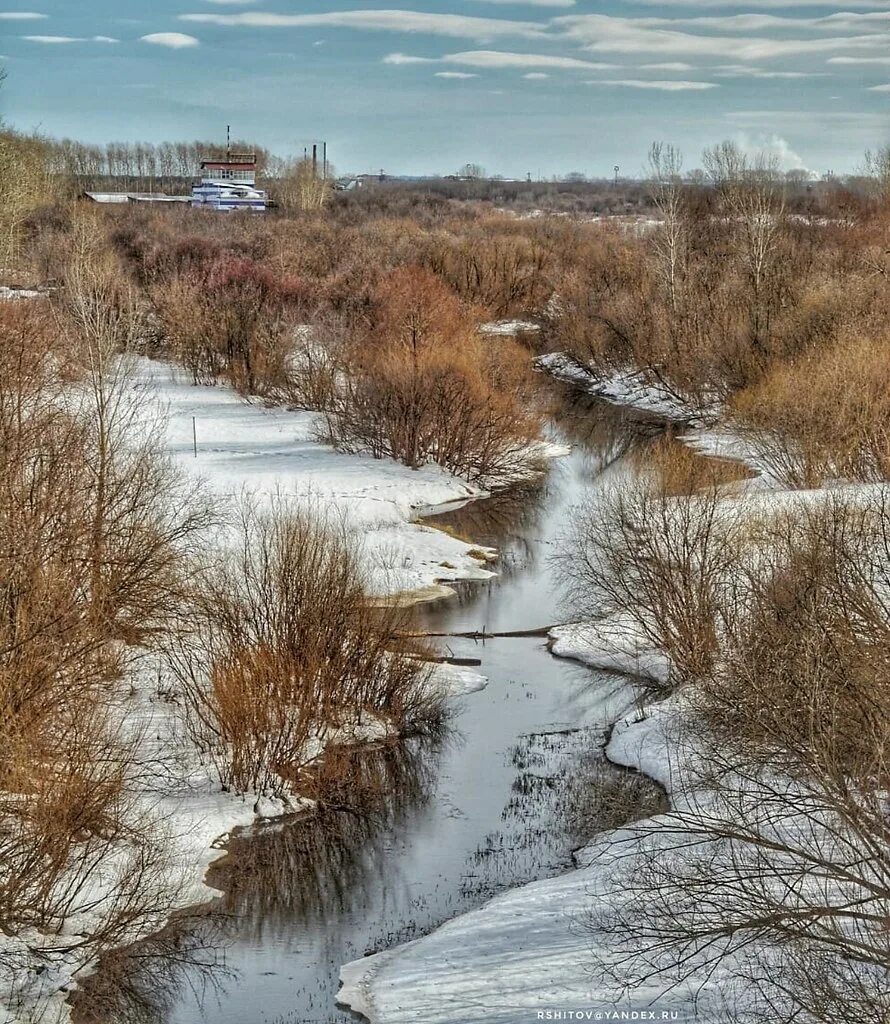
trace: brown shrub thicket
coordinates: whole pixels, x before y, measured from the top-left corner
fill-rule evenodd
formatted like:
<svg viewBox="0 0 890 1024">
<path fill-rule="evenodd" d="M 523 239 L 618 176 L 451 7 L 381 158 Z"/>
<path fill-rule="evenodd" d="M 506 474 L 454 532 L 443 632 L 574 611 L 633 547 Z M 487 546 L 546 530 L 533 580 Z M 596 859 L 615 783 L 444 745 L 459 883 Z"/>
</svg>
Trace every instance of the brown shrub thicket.
<svg viewBox="0 0 890 1024">
<path fill-rule="evenodd" d="M 185 693 L 190 733 L 214 759 L 223 783 L 239 791 L 276 793 L 320 752 L 316 737 L 380 719 L 400 727 L 436 699 L 426 688 L 427 671 L 419 648 L 408 647 L 398 637 L 404 616 L 398 608 L 377 608 L 368 600 L 358 559 L 342 529 L 326 523 L 316 512 L 289 510 L 280 500 L 269 513 L 247 502 L 242 507 L 235 549 L 206 567 L 191 592 L 186 617 L 170 652 L 172 668 Z"/>
<path fill-rule="evenodd" d="M 816 487 L 828 478 L 869 481 L 890 479 L 890 343 L 886 335 L 869 340 L 845 334 L 831 344 L 792 361 L 779 363 L 755 385 L 736 395 L 732 406 L 738 426 L 750 440 L 759 457 L 781 481 L 795 487 Z"/>
<path fill-rule="evenodd" d="M 330 405 L 325 410 L 328 439 L 341 450 L 369 452 L 376 457 L 391 456 L 414 468 L 431 461 L 469 479 L 503 479 L 521 466 L 530 442 L 538 436 L 539 419 L 534 410 L 528 376 L 528 357 L 519 346 L 506 340 L 481 338 L 473 316 L 436 276 L 414 267 L 394 272 L 376 293 L 370 329 L 355 333 L 341 349 L 339 374 Z"/>
<path fill-rule="evenodd" d="M 174 358 L 190 371 L 195 383 L 215 383 L 223 377 L 244 394 L 261 393 L 278 385 L 285 377 L 302 292 L 297 281 L 281 279 L 251 260 L 221 257 L 208 266 L 179 275 L 172 281 L 154 291 L 154 303 L 166 341 Z"/>
<path fill-rule="evenodd" d="M 490 218 L 480 227 L 457 236 L 450 234 L 435 234 L 425 239 L 423 263 L 456 291 L 464 301 L 482 307 L 495 317 L 540 312 L 552 293 L 553 283 L 546 272 L 554 263 L 547 240 L 536 234 L 515 229 L 515 225 L 509 222 L 504 226 L 495 218 Z"/>
<path fill-rule="evenodd" d="M 641 188 L 658 214 L 658 222 L 586 222 L 568 217 L 514 218 L 468 198 L 436 201 L 401 188 L 335 201 L 325 212 L 277 212 L 265 218 L 207 218 L 193 211 L 126 208 L 97 212 L 94 233 L 102 246 L 115 251 L 159 316 L 146 319 L 144 341 L 153 340 L 189 368 L 196 380 L 230 379 L 243 391 L 304 404 L 320 389 L 316 380 L 301 388 L 300 367 L 308 352 L 293 330 L 299 323 L 337 323 L 362 346 L 374 334 L 380 295 L 391 275 L 423 267 L 483 317 L 538 317 L 544 324 L 542 342 L 604 372 L 627 366 L 640 368 L 658 385 L 700 409 L 760 386 L 784 367 L 812 370 L 810 361 L 850 338 L 877 344 L 890 328 L 884 293 L 888 222 L 880 190 L 835 183 L 815 186 L 807 193 L 765 159 L 747 156 L 730 143 L 714 147 L 705 155 L 708 172 L 693 183 L 679 179 L 683 159 L 675 148 L 658 143 L 650 152 L 651 178 Z M 27 234 L 33 259 L 56 279 L 71 249 L 71 229 L 56 207 L 30 216 Z"/>
<path fill-rule="evenodd" d="M 98 948 L 121 940 L 133 924 L 153 919 L 169 903 L 172 880 L 164 880 L 165 860 L 157 825 L 133 804 L 132 782 L 137 770 L 137 731 L 120 729 L 118 674 L 123 660 L 120 641 L 145 640 L 163 616 L 177 543 L 188 535 L 176 518 L 167 488 L 169 474 L 152 466 L 149 453 L 119 434 L 110 394 L 120 395 L 111 365 L 85 367 L 44 303 L 0 303 L 0 656 L 0 927 L 10 935 L 30 927 L 47 934 L 59 933 L 68 919 L 87 914 L 88 925 L 72 934 L 67 945 L 87 958 Z"/>
</svg>

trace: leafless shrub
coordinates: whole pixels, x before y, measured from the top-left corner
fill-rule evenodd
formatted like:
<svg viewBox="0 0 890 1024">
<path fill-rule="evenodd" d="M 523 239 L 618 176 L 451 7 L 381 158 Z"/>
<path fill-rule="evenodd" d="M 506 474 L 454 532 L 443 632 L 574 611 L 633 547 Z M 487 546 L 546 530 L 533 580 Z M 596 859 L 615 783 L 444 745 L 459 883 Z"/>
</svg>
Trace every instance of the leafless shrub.
<svg viewBox="0 0 890 1024">
<path fill-rule="evenodd" d="M 886 495 L 869 500 L 834 495 L 815 504 L 799 504 L 760 518 L 749 532 L 749 549 L 726 567 L 734 586 L 719 588 L 720 654 L 685 692 L 688 728 L 678 738 L 679 762 L 672 770 L 683 783 L 683 799 L 671 814 L 639 827 L 629 847 L 634 854 L 619 880 L 627 896 L 618 918 L 600 917 L 592 926 L 608 928 L 619 951 L 617 973 L 624 982 L 701 985 L 728 968 L 738 983 L 729 993 L 733 1019 L 791 1021 L 886 1020 L 890 960 L 890 821 L 887 814 L 890 684 L 886 653 L 890 631 L 888 519 Z"/>
<path fill-rule="evenodd" d="M 376 457 L 391 456 L 414 468 L 434 461 L 455 473 L 473 479 L 507 478 L 523 465 L 530 442 L 538 435 L 539 421 L 531 406 L 527 354 L 513 343 L 499 340 L 493 344 L 481 338 L 457 298 L 437 279 L 424 271 L 410 269 L 394 273 L 380 290 L 374 325 L 368 336 L 357 335 L 342 353 L 341 371 L 332 401 L 326 412 L 327 438 L 341 450 L 369 452 Z"/>
<path fill-rule="evenodd" d="M 187 622 L 171 653 L 171 662 L 187 701 L 189 727 L 197 741 L 214 756 L 223 783 L 240 791 L 276 792 L 318 753 L 312 741 L 330 731 L 351 730 L 369 720 L 402 724 L 426 702 L 424 663 L 395 635 L 402 616 L 398 609 L 373 608 L 367 598 L 357 557 L 338 529 L 280 505 L 264 514 L 248 501 L 241 510 L 237 550 L 208 566 L 192 590 Z"/>
<path fill-rule="evenodd" d="M 661 470 L 616 487 L 579 509 L 559 557 L 569 605 L 578 618 L 607 619 L 629 626 L 649 645 L 669 655 L 675 684 L 711 675 L 719 648 L 720 591 L 738 545 L 737 518 L 722 499 L 720 471 L 668 442 L 655 452 Z"/>
<path fill-rule="evenodd" d="M 279 385 L 269 388 L 269 396 L 292 407 L 319 411 L 331 409 L 334 405 L 342 362 L 342 356 L 349 334 L 348 326 L 339 317 L 318 317 L 314 323 L 300 326 L 295 330 L 290 353 Z"/>
<path fill-rule="evenodd" d="M 267 392 L 286 379 L 293 332 L 296 322 L 294 312 L 301 296 L 299 284 L 291 279 L 282 279 L 253 260 L 232 256 L 220 256 L 213 263 L 154 286 L 153 301 L 172 355 L 191 372 L 195 383 L 216 383 L 223 374 L 236 389 L 247 395 Z"/>
</svg>

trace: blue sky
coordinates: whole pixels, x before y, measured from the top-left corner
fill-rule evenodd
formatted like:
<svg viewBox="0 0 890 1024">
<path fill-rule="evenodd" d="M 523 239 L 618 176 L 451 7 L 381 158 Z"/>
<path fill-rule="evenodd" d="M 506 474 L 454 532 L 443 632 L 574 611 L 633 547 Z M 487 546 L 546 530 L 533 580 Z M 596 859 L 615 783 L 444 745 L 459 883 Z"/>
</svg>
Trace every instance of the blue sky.
<svg viewBox="0 0 890 1024">
<path fill-rule="evenodd" d="M 300 151 L 305 140 L 327 138 L 333 163 L 344 172 L 383 168 L 394 173 L 449 172 L 470 161 L 511 177 L 581 171 L 608 175 L 617 163 L 627 175 L 640 172 L 649 142 L 659 138 L 681 146 L 687 168 L 699 165 L 702 146 L 730 137 L 746 147 L 773 149 L 785 165 L 846 172 L 860 166 L 864 149 L 890 143 L 890 0 L 748 0 L 743 4 L 720 0 L 525 0 L 227 0 L 21 0 L 20 4 L 0 3 L 0 52 L 9 77 L 0 94 L 2 116 L 18 127 L 93 141 L 224 137 L 225 125 L 282 153 Z"/>
</svg>

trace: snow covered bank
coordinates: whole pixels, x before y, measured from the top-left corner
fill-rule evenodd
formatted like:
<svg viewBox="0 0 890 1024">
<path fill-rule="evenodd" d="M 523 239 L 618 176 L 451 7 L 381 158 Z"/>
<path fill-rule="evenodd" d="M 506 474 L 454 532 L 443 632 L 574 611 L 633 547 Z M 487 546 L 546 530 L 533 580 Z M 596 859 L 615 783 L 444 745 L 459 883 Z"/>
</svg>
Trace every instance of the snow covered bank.
<svg viewBox="0 0 890 1024">
<path fill-rule="evenodd" d="M 27 288 L 4 286 L 0 286 L 0 301 L 6 301 L 35 299 L 45 297 L 47 293 L 43 291 Z"/>
<path fill-rule="evenodd" d="M 377 1024 L 464 1024 L 475 1019 L 510 1024 L 540 1019 L 537 1014 L 548 1011 L 575 1011 L 580 1019 L 608 1019 L 582 1016 L 616 1010 L 658 1011 L 678 1016 L 663 1018 L 684 1021 L 716 1020 L 719 1012 L 719 985 L 709 986 L 704 978 L 695 978 L 664 994 L 661 981 L 627 992 L 605 972 L 591 973 L 593 944 L 597 944 L 597 957 L 609 961 L 608 938 L 595 933 L 591 914 L 607 909 L 620 914 L 624 896 L 617 873 L 626 869 L 638 838 L 633 827 L 604 833 L 576 854 L 577 870 L 514 889 L 473 912 L 454 919 L 422 939 L 343 966 L 339 1000 Z M 680 703 L 672 700 L 616 723 L 606 753 L 613 762 L 641 770 L 673 792 L 679 777 L 672 756 L 675 746 L 674 730 L 682 713 Z"/>
<path fill-rule="evenodd" d="M 614 672 L 660 685 L 667 683 L 670 665 L 664 653 L 647 646 L 634 632 L 630 624 L 618 624 L 613 621 L 572 623 L 553 628 L 550 632 L 550 650 L 554 655 L 575 660 L 601 671 Z"/>
<path fill-rule="evenodd" d="M 719 407 L 716 402 L 703 409 L 694 406 L 639 370 L 628 368 L 613 371 L 607 375 L 600 374 L 592 368 L 584 366 L 564 353 L 550 353 L 539 357 L 535 363 L 539 368 L 557 379 L 570 383 L 596 396 L 618 405 L 630 407 L 672 422 L 692 425 L 705 425 L 715 422 L 719 415 Z"/>
<path fill-rule="evenodd" d="M 282 495 L 306 500 L 342 519 L 357 538 L 372 589 L 382 595 L 419 591 L 436 597 L 448 592 L 442 581 L 491 578 L 487 563 L 493 554 L 414 521 L 420 512 L 483 496 L 486 492 L 431 466 L 415 472 L 392 461 L 340 454 L 313 439 L 313 415 L 244 401 L 227 387 L 195 387 L 176 367 L 142 358 L 137 363 L 133 389 L 140 402 L 140 415 L 156 425 L 162 446 L 187 473 L 201 479 L 222 513 L 244 494 L 262 503 Z M 223 855 L 231 832 L 261 820 L 303 812 L 312 805 L 282 786 L 284 795 L 225 793 L 209 756 L 198 749 L 183 727 L 170 683 L 157 659 L 146 656 L 129 681 L 131 689 L 119 697 L 118 714 L 123 730 L 138 738 L 139 764 L 131 791 L 142 820 L 156 820 L 164 832 L 170 895 L 161 912 L 134 923 L 129 942 L 158 929 L 174 910 L 204 903 L 217 893 L 204 881 L 210 864 Z M 76 934 L 92 930 L 101 918 L 117 877 L 111 863 L 93 879 L 85 900 L 95 904 L 89 915 L 68 922 L 63 936 L 26 935 L 0 938 L 0 958 L 16 967 L 0 983 L 0 1006 L 5 1006 L 5 1022 L 64 1021 L 70 1017 L 65 995 L 91 967 L 80 954 L 60 952 Z M 316 737 L 306 755 L 320 754 L 330 742 L 372 742 L 387 738 L 390 729 L 384 721 L 365 716 L 360 723 Z M 469 669 L 445 664 L 434 666 L 431 684 L 448 698 L 473 692 L 485 685 L 484 677 Z M 38 956 L 30 947 L 39 945 L 45 952 Z"/>
<path fill-rule="evenodd" d="M 483 324 L 479 329 L 479 333 L 488 336 L 498 336 L 515 337 L 520 334 L 537 333 L 541 330 L 541 325 L 533 321 L 515 320 L 501 320 Z"/>
<path fill-rule="evenodd" d="M 495 574 L 485 564 L 489 553 L 415 521 L 420 516 L 450 503 L 482 498 L 487 492 L 432 465 L 414 471 L 392 460 L 342 454 L 313 439 L 314 415 L 245 401 L 229 388 L 193 386 L 185 374 L 170 364 L 143 359 L 139 361 L 137 386 L 150 393 L 165 421 L 166 448 L 185 470 L 202 478 L 220 499 L 229 503 L 245 493 L 270 499 L 277 494 L 292 495 L 325 506 L 344 519 L 361 543 L 372 589 L 381 595 L 425 589 L 432 598 L 451 592 L 441 584 L 464 579 L 486 580 Z"/>
</svg>

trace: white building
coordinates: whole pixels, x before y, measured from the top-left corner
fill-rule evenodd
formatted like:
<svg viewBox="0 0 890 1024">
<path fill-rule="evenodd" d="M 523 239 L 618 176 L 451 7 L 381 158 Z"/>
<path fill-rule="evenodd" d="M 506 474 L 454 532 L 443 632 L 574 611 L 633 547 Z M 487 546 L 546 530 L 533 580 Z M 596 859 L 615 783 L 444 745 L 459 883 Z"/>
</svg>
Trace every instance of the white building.
<svg viewBox="0 0 890 1024">
<path fill-rule="evenodd" d="M 225 160 L 206 160 L 201 163 L 202 181 L 192 187 L 191 205 L 196 208 L 203 208 L 223 211 L 244 210 L 265 213 L 268 201 L 266 192 L 256 188 L 256 157 L 251 154 L 228 155 Z"/>
</svg>

